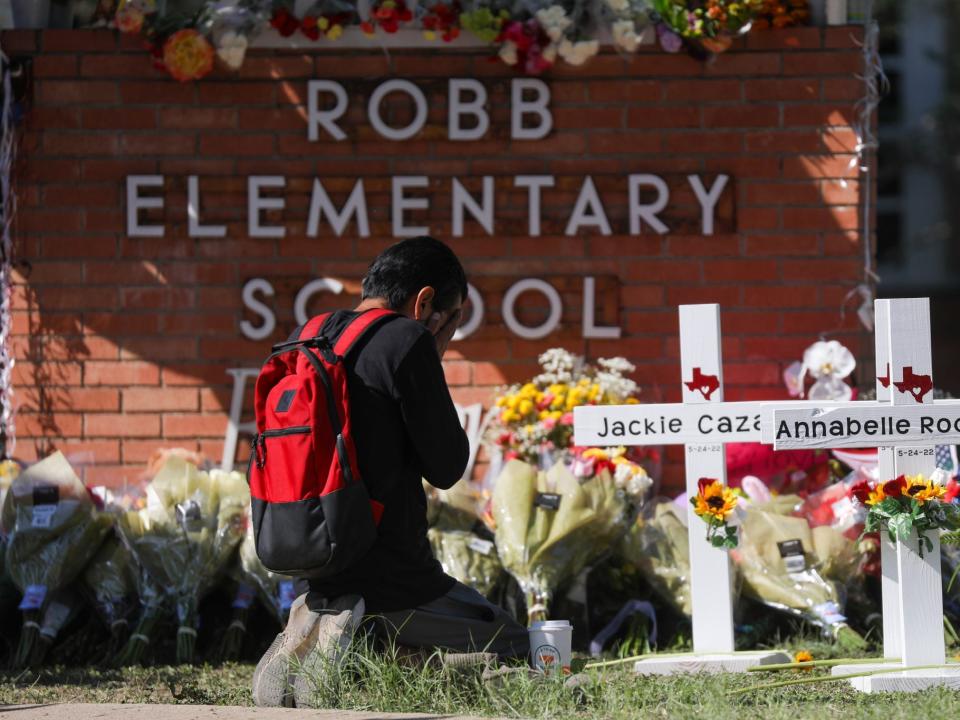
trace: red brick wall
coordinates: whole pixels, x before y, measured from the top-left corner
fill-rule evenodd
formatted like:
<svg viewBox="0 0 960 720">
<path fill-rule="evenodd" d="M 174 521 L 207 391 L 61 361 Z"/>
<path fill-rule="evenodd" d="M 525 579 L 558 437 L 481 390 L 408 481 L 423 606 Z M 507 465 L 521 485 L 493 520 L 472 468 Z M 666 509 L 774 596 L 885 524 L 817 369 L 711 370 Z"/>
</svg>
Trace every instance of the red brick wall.
<svg viewBox="0 0 960 720">
<path fill-rule="evenodd" d="M 861 85 L 854 77 L 862 65 L 852 28 L 810 29 L 756 35 L 711 64 L 649 50 L 629 59 L 606 53 L 580 69 L 562 68 L 548 75 L 555 126 L 549 138 L 531 143 L 509 140 L 508 70 L 477 53 L 393 51 L 332 55 L 263 51 L 251 56 L 239 76 L 220 72 L 197 84 L 178 84 L 154 70 L 146 53 L 108 32 L 4 32 L 2 48 L 12 56 L 33 56 L 32 107 L 26 115 L 16 178 L 19 206 L 15 232 L 19 261 L 15 299 L 16 398 L 19 405 L 17 455 L 29 460 L 53 447 L 93 454 L 88 479 L 112 483 L 136 479 L 146 458 L 159 446 L 184 445 L 220 458 L 231 384 L 224 368 L 257 365 L 269 346 L 240 336 L 241 288 L 250 277 L 268 277 L 277 289 L 278 338 L 290 330 L 292 296 L 308 279 L 326 275 L 356 282 L 371 258 L 389 242 L 389 176 L 428 174 L 437 207 L 449 193 L 449 177 L 497 176 L 499 189 L 513 174 L 556 174 L 559 188 L 543 202 L 566 212 L 588 173 L 609 196 L 615 232 L 624 232 L 615 208 L 629 173 L 660 173 L 674 186 L 689 172 L 731 175 L 729 194 L 718 210 L 718 234 L 703 238 L 678 197 L 671 234 L 565 236 L 548 211 L 544 237 L 530 238 L 513 200 L 497 211 L 497 232 L 492 238 L 468 222 L 474 235 L 451 241 L 487 303 L 487 319 L 479 331 L 448 354 L 447 373 L 459 401 L 489 403 L 495 385 L 533 374 L 537 353 L 557 344 L 592 357 L 623 354 L 638 365 L 636 376 L 650 398 L 678 398 L 677 303 L 722 303 L 727 399 L 782 397 L 781 371 L 822 331 L 837 331 L 841 300 L 862 277 L 857 178 L 849 163 L 856 138 L 850 126 Z M 430 121 L 420 137 L 405 143 L 388 143 L 374 135 L 357 100 L 350 111 L 349 141 L 309 143 L 302 117 L 307 78 L 335 78 L 365 103 L 371 89 L 385 77 L 408 77 L 431 97 Z M 498 307 L 505 288 L 522 277 L 542 277 L 562 291 L 565 307 L 562 330 L 541 341 L 523 341 L 500 324 Z M 321 176 L 338 204 L 360 176 L 371 194 L 372 238 L 334 238 L 326 224 L 319 238 L 304 237 L 305 206 L 313 176 Z M 445 77 L 480 77 L 492 92 L 492 129 L 484 141 L 454 143 L 445 139 Z M 246 232 L 246 175 L 277 174 L 287 176 L 286 239 L 251 239 Z M 165 238 L 126 237 L 124 179 L 131 174 L 165 174 Z M 580 332 L 580 275 L 598 276 L 599 321 L 624 328 L 621 341 L 584 341 Z M 190 239 L 185 228 L 186 178 L 188 174 L 201 175 L 205 218 L 229 225 L 226 239 Z M 836 336 L 858 350 L 862 338 L 851 311 Z M 448 208 L 431 218 L 435 235 L 449 238 Z M 535 325 L 539 307 L 525 311 Z"/>
</svg>

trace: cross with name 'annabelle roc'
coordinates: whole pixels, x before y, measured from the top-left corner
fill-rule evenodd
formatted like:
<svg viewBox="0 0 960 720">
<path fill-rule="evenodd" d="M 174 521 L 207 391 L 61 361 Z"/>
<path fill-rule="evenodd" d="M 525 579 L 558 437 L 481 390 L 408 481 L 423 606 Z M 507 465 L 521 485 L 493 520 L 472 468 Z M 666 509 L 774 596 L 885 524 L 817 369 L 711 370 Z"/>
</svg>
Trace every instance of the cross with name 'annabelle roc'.
<svg viewBox="0 0 960 720">
<path fill-rule="evenodd" d="M 769 408 L 773 421 L 764 425 L 765 441 L 772 441 L 776 449 L 879 447 L 879 482 L 883 482 L 901 475 L 922 475 L 929 479 L 937 469 L 935 446 L 960 442 L 960 403 L 949 401 L 934 403 L 929 299 L 876 300 L 878 403 L 829 403 L 799 408 L 782 405 Z M 943 627 L 943 599 L 939 533 L 928 532 L 929 545 L 923 553 L 920 538 L 914 528 L 909 539 L 892 542 L 881 530 L 881 544 L 885 663 L 875 666 L 881 673 L 849 680 L 855 688 L 863 692 L 912 691 L 939 685 L 960 688 L 960 666 L 946 666 Z M 834 669 L 835 676 L 864 671 L 863 666 L 841 666 Z"/>
</svg>

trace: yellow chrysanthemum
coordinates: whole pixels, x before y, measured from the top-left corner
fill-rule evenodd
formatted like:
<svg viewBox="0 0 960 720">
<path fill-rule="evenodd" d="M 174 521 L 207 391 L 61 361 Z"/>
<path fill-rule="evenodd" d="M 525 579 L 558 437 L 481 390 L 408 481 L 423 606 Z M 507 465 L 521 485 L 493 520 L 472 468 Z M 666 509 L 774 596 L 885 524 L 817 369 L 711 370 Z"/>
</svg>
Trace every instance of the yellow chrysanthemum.
<svg viewBox="0 0 960 720">
<path fill-rule="evenodd" d="M 339 24 L 335 24 L 327 31 L 326 35 L 327 39 L 333 41 L 338 40 L 342 36 L 343 32 L 343 27 Z"/>
<path fill-rule="evenodd" d="M 737 504 L 737 498 L 733 490 L 716 481 L 704 485 L 697 497 L 695 511 L 698 516 L 710 518 L 714 518 L 719 521 L 725 521 Z"/>
</svg>

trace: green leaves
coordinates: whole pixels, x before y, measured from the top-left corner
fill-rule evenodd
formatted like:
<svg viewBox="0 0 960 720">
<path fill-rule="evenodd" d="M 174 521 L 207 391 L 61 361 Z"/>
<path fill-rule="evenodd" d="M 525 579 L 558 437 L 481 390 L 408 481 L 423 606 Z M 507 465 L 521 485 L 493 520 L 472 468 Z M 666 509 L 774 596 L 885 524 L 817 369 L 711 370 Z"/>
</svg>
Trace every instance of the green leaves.
<svg viewBox="0 0 960 720">
<path fill-rule="evenodd" d="M 888 527 L 891 539 L 897 539 L 904 542 L 910 538 L 914 525 L 914 518 L 912 514 L 904 513 L 900 513 L 895 515 L 889 520 Z"/>
</svg>

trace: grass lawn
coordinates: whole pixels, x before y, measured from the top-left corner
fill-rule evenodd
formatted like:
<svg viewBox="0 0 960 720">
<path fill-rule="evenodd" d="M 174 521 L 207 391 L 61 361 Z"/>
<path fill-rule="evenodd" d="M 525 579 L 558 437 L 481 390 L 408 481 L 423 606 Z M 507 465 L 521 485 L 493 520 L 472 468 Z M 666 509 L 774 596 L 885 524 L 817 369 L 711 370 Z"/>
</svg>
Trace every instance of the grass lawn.
<svg viewBox="0 0 960 720">
<path fill-rule="evenodd" d="M 494 690 L 470 675 L 456 675 L 433 666 L 412 668 L 366 651 L 351 653 L 341 671 L 326 674 L 317 681 L 317 699 L 323 707 L 371 711 L 457 713 L 504 717 L 589 719 L 650 717 L 677 718 L 762 718 L 772 720 L 855 718 L 895 718 L 960 717 L 960 691 L 937 690 L 907 695 L 859 695 L 843 682 L 787 687 L 732 696 L 727 692 L 770 681 L 813 676 L 792 671 L 784 673 L 664 678 L 636 678 L 626 668 L 591 672 L 594 681 L 574 692 L 557 683 L 515 678 Z M 0 675 L 0 704 L 67 702 L 128 702 L 251 705 L 250 682 L 252 664 L 230 664 L 221 666 L 139 667 L 115 670 L 53 668 L 16 675 Z M 831 645 L 803 644 L 820 660 L 836 653 Z M 795 643 L 787 643 L 792 651 L 801 647 Z"/>
</svg>

